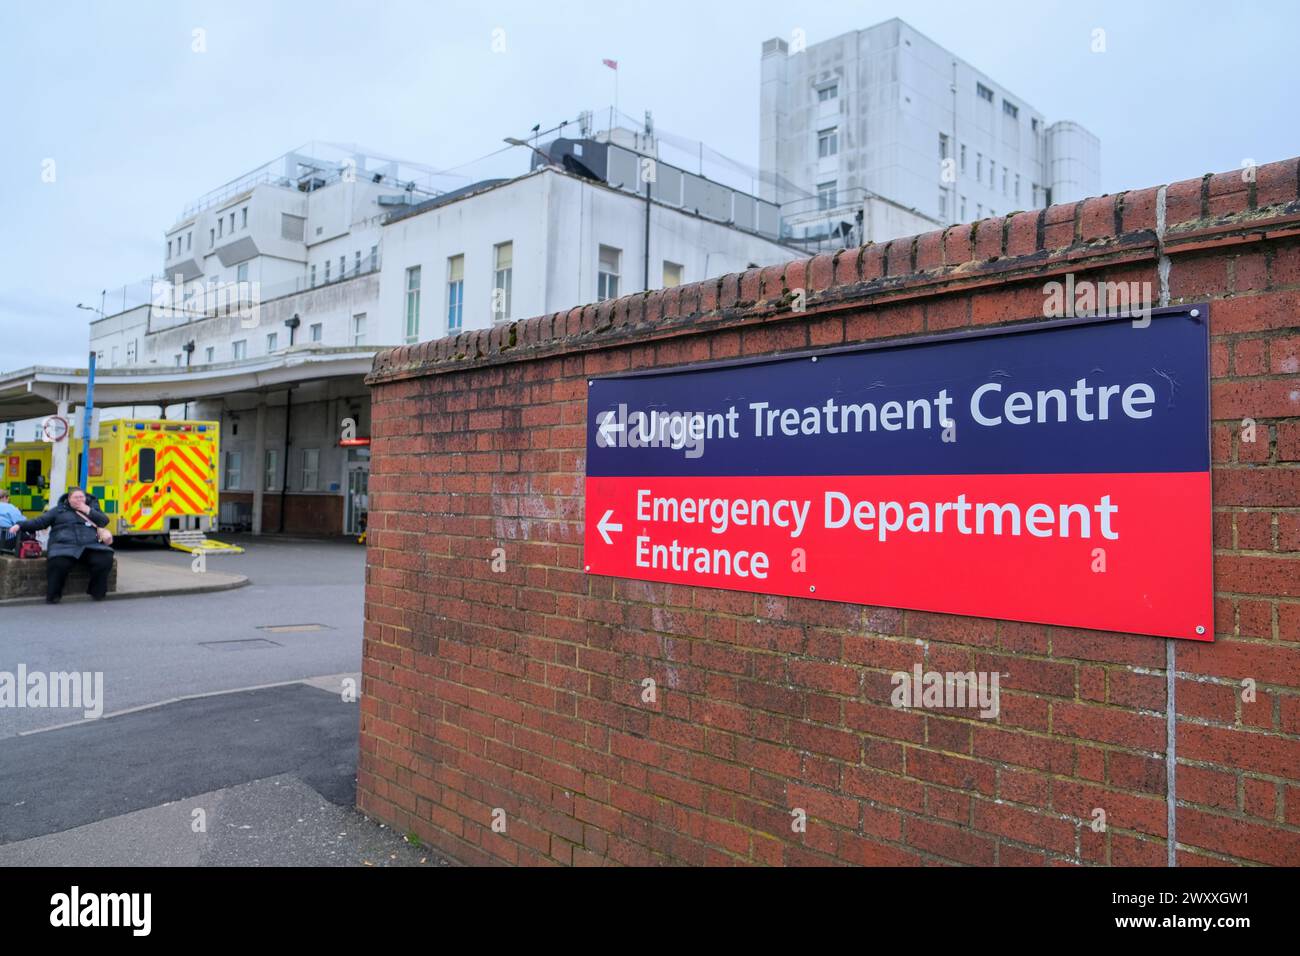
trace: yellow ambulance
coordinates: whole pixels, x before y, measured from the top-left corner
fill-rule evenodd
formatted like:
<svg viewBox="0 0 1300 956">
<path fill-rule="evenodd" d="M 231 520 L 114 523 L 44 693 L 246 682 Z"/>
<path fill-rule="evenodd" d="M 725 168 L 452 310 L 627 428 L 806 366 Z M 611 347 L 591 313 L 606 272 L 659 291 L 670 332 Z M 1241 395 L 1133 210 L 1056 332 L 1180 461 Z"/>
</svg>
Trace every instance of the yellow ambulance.
<svg viewBox="0 0 1300 956">
<path fill-rule="evenodd" d="M 173 543 L 192 540 L 218 528 L 218 473 L 220 428 L 217 422 L 146 419 L 118 419 L 100 422 L 98 438 L 90 443 L 87 489 L 110 520 L 109 529 L 117 536 L 160 536 L 173 539 Z M 28 517 L 36 517 L 52 505 L 48 499 L 52 446 L 44 441 L 12 443 L 2 451 L 3 482 L 10 491 L 10 501 Z M 79 483 L 82 441 L 69 438 L 67 488 Z"/>
</svg>

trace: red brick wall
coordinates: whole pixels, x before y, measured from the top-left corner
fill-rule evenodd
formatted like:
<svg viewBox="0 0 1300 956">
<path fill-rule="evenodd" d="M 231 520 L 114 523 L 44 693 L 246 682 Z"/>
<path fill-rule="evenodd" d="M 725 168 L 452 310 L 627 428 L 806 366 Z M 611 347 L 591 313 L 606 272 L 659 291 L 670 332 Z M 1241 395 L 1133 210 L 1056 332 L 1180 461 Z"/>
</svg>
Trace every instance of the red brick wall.
<svg viewBox="0 0 1300 956">
<path fill-rule="evenodd" d="M 1168 858 L 1166 645 L 1175 653 L 1177 864 L 1300 864 L 1300 288 L 1300 161 L 1261 166 L 1254 181 L 1237 172 L 1029 212 L 574 310 L 379 354 L 374 367 L 373 446 L 358 807 L 470 863 L 919 863 L 1164 865 Z M 1043 314 L 1043 283 L 1073 271 L 1079 279 L 1149 281 L 1158 292 L 1163 255 L 1172 302 L 1211 301 L 1216 640 L 1210 644 L 585 576 L 581 568 L 586 376 L 1035 319 Z M 927 669 L 1001 671 L 1002 709 L 997 720 L 890 708 L 890 674 L 919 662 Z M 656 679 L 658 701 L 641 703 L 641 680 Z M 807 811 L 807 832 L 792 832 L 792 808 Z M 1256 420 L 1257 441 L 1242 442 L 1242 418 Z M 806 312 L 791 312 L 795 289 L 806 289 Z M 508 570 L 492 572 L 494 548 L 503 548 Z M 491 830 L 493 809 L 504 810 L 505 833 Z M 1093 832 L 1094 809 L 1106 811 L 1106 832 Z M 1245 678 L 1256 682 L 1254 702 L 1241 700 Z"/>
<path fill-rule="evenodd" d="M 339 494 L 300 494 L 289 492 L 285 495 L 285 533 L 304 535 L 342 535 L 344 531 L 344 497 Z M 279 526 L 280 492 L 269 491 L 264 494 L 263 504 L 262 529 L 263 533 L 278 533 Z M 251 508 L 253 499 L 253 492 L 223 491 L 221 497 L 223 501 L 237 501 L 245 503 Z"/>
</svg>

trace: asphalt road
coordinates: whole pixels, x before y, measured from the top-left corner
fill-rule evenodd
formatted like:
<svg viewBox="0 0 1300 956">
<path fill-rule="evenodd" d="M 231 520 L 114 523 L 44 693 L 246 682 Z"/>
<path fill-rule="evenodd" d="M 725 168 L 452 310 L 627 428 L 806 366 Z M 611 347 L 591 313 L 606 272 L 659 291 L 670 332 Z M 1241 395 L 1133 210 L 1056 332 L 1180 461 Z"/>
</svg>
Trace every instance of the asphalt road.
<svg viewBox="0 0 1300 956">
<path fill-rule="evenodd" d="M 221 539 L 246 546 L 244 555 L 208 556 L 209 568 L 247 574 L 251 584 L 235 590 L 205 594 L 108 602 L 10 607 L 0 612 L 0 671 L 14 672 L 21 662 L 29 672 L 73 671 L 103 674 L 103 712 L 107 714 L 192 695 L 234 690 L 310 677 L 360 672 L 365 549 L 349 541 L 294 541 L 222 535 Z M 81 711 L 50 708 L 0 708 L 0 738 L 82 719 Z M 188 569 L 191 557 L 178 551 L 132 549 L 135 557 Z M 270 632 L 260 628 L 289 625 L 321 625 L 319 630 Z"/>
<path fill-rule="evenodd" d="M 279 774 L 293 774 L 330 801 L 344 806 L 354 803 L 358 704 L 302 683 L 279 687 L 187 700 L 110 719 L 84 721 L 77 726 L 11 739 L 0 745 L 0 844 L 15 842 Z"/>
<path fill-rule="evenodd" d="M 0 672 L 103 672 L 102 718 L 87 720 L 81 710 L 0 706 L 0 866 L 59 865 L 271 865 L 442 866 L 450 861 L 357 814 L 354 808 L 359 706 L 347 682 L 360 674 L 365 549 L 352 543 L 224 538 L 249 549 L 242 556 L 208 556 L 209 566 L 247 575 L 252 583 L 236 590 L 109 602 L 9 607 L 0 612 Z M 189 568 L 190 556 L 162 549 L 133 552 L 138 559 Z M 196 829 L 196 813 L 207 825 Z"/>
</svg>

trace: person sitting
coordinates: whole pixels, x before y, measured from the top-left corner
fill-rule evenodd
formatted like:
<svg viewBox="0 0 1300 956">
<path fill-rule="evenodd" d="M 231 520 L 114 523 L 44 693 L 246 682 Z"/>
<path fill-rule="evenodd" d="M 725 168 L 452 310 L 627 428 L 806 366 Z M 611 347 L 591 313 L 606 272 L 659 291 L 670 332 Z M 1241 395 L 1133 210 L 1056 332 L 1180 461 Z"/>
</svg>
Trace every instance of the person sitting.
<svg viewBox="0 0 1300 956">
<path fill-rule="evenodd" d="M 17 539 L 9 536 L 8 529 L 17 523 L 23 520 L 22 512 L 10 502 L 10 491 L 6 488 L 0 486 L 0 551 L 13 550 Z"/>
<path fill-rule="evenodd" d="M 113 563 L 112 536 L 105 527 L 109 522 L 109 517 L 95 507 L 95 500 L 79 487 L 75 487 L 59 498 L 55 506 L 37 518 L 14 523 L 7 531 L 10 536 L 50 528 L 47 552 L 47 604 L 60 602 L 67 575 L 80 562 L 84 562 L 89 570 L 90 581 L 87 592 L 96 602 L 105 598 Z"/>
</svg>

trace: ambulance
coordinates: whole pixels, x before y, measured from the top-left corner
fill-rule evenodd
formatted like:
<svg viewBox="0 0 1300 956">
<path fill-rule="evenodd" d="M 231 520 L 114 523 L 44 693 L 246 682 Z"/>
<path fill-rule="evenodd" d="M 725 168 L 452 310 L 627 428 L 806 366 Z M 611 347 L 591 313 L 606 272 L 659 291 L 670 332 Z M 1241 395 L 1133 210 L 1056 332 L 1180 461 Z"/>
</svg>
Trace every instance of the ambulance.
<svg viewBox="0 0 1300 956">
<path fill-rule="evenodd" d="M 98 438 L 90 442 L 87 490 L 110 520 L 108 527 L 116 537 L 157 536 L 180 550 L 240 550 L 203 537 L 218 526 L 218 501 L 219 423 L 208 421 L 180 421 L 153 419 L 117 419 L 100 422 Z M 4 469 L 3 482 L 10 492 L 10 502 L 32 519 L 54 504 L 49 499 L 52 445 L 46 441 L 11 443 L 0 454 Z M 83 453 L 81 440 L 70 438 L 66 488 L 78 484 Z"/>
</svg>

